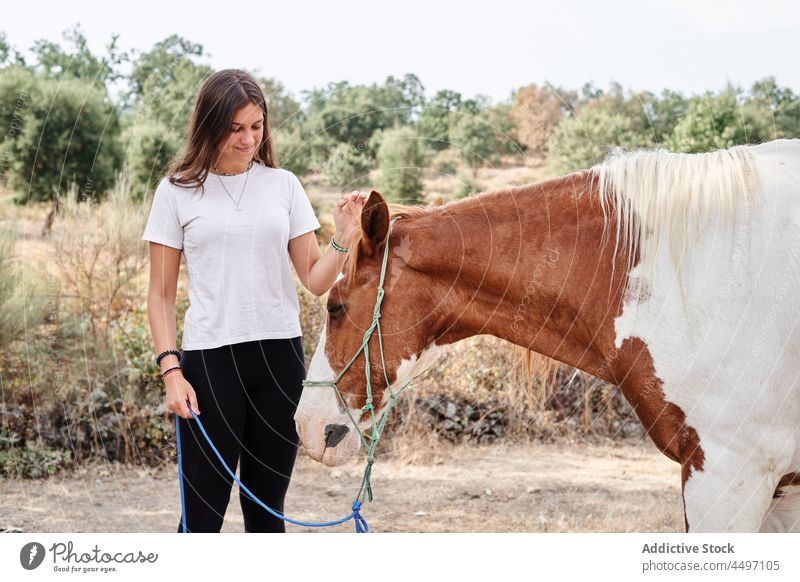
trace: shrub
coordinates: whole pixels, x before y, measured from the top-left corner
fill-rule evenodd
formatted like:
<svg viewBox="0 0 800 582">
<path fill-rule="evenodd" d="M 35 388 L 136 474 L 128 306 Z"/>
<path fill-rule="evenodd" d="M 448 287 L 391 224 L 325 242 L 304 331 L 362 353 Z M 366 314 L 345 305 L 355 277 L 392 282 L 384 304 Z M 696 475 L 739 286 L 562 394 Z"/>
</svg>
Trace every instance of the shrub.
<svg viewBox="0 0 800 582">
<path fill-rule="evenodd" d="M 383 131 L 377 155 L 381 172 L 380 187 L 383 195 L 394 201 L 404 203 L 418 203 L 423 201 L 422 188 L 422 174 L 424 161 L 423 152 L 419 138 L 413 129 L 409 127 L 401 127 Z"/>
</svg>

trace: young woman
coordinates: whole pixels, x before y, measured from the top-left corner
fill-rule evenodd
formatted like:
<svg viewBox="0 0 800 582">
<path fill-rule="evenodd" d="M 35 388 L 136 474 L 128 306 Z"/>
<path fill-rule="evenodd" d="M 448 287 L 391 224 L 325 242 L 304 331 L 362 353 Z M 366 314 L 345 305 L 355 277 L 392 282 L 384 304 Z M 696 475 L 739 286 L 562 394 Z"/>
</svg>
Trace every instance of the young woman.
<svg viewBox="0 0 800 582">
<path fill-rule="evenodd" d="M 357 191 L 343 197 L 334 208 L 335 232 L 329 248 L 321 253 L 313 231 L 320 226 L 299 180 L 290 172 L 276 167 L 264 95 L 256 80 L 241 70 L 222 70 L 205 80 L 196 99 L 185 146 L 156 190 L 143 238 L 150 242 L 150 281 L 148 297 L 148 318 L 166 391 L 165 403 L 180 425 L 184 510 L 178 531 L 201 532 L 220 532 L 233 482 L 207 443 L 188 408 L 196 413 L 231 470 L 240 462 L 240 479 L 263 502 L 281 514 L 299 442 L 292 419 L 301 394 L 305 370 L 296 290 L 289 264 L 290 257 L 302 285 L 318 297 L 331 288 L 343 267 L 348 249 L 342 246 L 360 226 L 360 214 L 367 195 Z M 245 532 L 284 532 L 285 524 L 240 492 Z M 177 352 L 175 302 L 181 252 L 188 268 L 190 305 L 186 313 L 181 352 Z"/>
</svg>

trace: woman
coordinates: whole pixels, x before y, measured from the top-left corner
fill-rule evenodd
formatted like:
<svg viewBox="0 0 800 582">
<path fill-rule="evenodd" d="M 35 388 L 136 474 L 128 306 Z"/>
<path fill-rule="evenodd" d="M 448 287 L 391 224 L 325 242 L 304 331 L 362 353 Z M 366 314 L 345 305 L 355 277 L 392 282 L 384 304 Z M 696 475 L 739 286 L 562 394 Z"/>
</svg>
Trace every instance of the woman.
<svg viewBox="0 0 800 582">
<path fill-rule="evenodd" d="M 207 443 L 188 408 L 196 413 L 231 470 L 241 458 L 240 479 L 265 504 L 282 514 L 298 441 L 293 419 L 305 376 L 297 295 L 288 261 L 289 257 L 303 286 L 318 297 L 330 289 L 344 265 L 348 249 L 335 242 L 347 242 L 358 227 L 366 195 L 357 191 L 343 197 L 334 208 L 335 232 L 329 248 L 321 253 L 313 231 L 320 226 L 299 180 L 290 172 L 276 167 L 264 95 L 256 80 L 241 70 L 222 70 L 205 80 L 195 102 L 185 145 L 156 190 L 143 238 L 150 241 L 150 282 L 148 298 L 148 318 L 166 391 L 165 403 L 180 425 L 184 508 L 179 531 L 200 532 L 220 532 L 233 482 Z M 240 492 L 245 532 L 284 532 L 284 523 Z M 175 302 L 181 252 L 188 268 L 190 305 L 186 313 L 181 353 L 176 350 Z"/>
</svg>

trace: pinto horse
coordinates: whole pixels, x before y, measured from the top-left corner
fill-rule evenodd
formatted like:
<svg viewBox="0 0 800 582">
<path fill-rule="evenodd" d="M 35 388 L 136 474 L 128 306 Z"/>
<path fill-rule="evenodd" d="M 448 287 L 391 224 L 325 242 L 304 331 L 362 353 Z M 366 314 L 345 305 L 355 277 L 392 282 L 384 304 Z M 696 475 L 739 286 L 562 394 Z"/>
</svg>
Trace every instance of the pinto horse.
<svg viewBox="0 0 800 582">
<path fill-rule="evenodd" d="M 337 381 L 342 399 L 329 387 L 306 386 L 295 416 L 298 433 L 309 456 L 332 466 L 351 458 L 362 445 L 352 421 L 365 428 L 366 372 L 372 371 L 371 389 L 378 413 L 385 409 L 386 395 L 432 365 L 443 346 L 479 334 L 489 334 L 589 373 L 619 387 L 659 450 L 680 464 L 686 531 L 800 531 L 800 140 L 781 140 L 700 154 L 678 154 L 660 150 L 613 154 L 598 166 L 544 182 L 479 195 L 445 204 L 404 209 L 392 215 L 384 198 L 373 190 L 362 211 L 360 238 L 353 243 L 348 269 L 328 293 L 326 321 L 308 372 L 308 380 L 332 380 L 358 351 L 372 319 L 385 245 L 389 245 L 380 318 L 382 337 L 368 337 L 369 371 L 362 355 Z M 379 359 L 384 350 L 386 376 Z"/>
</svg>

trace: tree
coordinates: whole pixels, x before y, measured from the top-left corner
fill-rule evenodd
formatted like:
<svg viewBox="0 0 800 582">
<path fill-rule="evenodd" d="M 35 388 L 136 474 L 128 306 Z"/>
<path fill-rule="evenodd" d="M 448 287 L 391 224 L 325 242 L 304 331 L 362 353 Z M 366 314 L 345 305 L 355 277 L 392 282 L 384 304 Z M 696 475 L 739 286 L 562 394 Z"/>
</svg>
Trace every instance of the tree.
<svg viewBox="0 0 800 582">
<path fill-rule="evenodd" d="M 290 131 L 300 127 L 303 118 L 300 103 L 295 100 L 286 90 L 282 83 L 275 79 L 271 78 L 261 77 L 258 81 L 265 95 L 268 110 L 270 127 L 273 129 L 282 128 Z"/>
<path fill-rule="evenodd" d="M 272 130 L 272 141 L 276 160 L 279 166 L 289 170 L 301 177 L 312 169 L 311 151 L 300 134 L 299 129 L 288 129 L 284 126 L 280 126 Z"/>
<path fill-rule="evenodd" d="M 479 116 L 464 114 L 456 122 L 451 133 L 453 146 L 458 148 L 459 156 L 472 170 L 472 177 L 476 177 L 477 169 L 487 163 L 496 150 L 497 139 L 494 130 L 486 120 Z"/>
<path fill-rule="evenodd" d="M 353 188 L 362 186 L 368 182 L 369 172 L 372 166 L 372 160 L 365 154 L 365 147 L 360 149 L 346 144 L 338 144 L 332 151 L 324 169 L 325 175 L 329 183 L 338 188 Z"/>
<path fill-rule="evenodd" d="M 500 103 L 490 107 L 484 112 L 484 116 L 495 135 L 495 153 L 499 155 L 519 155 L 523 154 L 523 146 L 519 143 L 518 128 L 514 121 L 511 103 Z"/>
<path fill-rule="evenodd" d="M 462 108 L 461 94 L 457 92 L 448 90 L 440 90 L 423 108 L 417 123 L 417 132 L 420 137 L 427 140 L 427 145 L 432 149 L 438 151 L 444 150 L 450 146 L 449 133 L 453 114 Z"/>
<path fill-rule="evenodd" d="M 753 115 L 763 115 L 767 120 L 770 130 L 771 138 L 778 138 L 782 137 L 793 138 L 800 137 L 800 96 L 794 93 L 789 87 L 779 87 L 774 77 L 768 77 L 753 84 L 750 94 L 745 103 L 745 107 Z"/>
<path fill-rule="evenodd" d="M 594 165 L 600 162 L 612 147 L 636 148 L 647 147 L 652 144 L 647 134 L 642 132 L 640 123 L 623 113 L 615 112 L 604 104 L 602 97 L 579 109 L 579 113 L 573 116 L 563 118 L 556 127 L 552 137 L 548 143 L 548 156 L 553 169 L 558 173 L 565 173 Z"/>
<path fill-rule="evenodd" d="M 103 57 L 96 56 L 89 50 L 87 40 L 80 28 L 80 24 L 62 33 L 65 39 L 72 48 L 66 50 L 57 44 L 44 39 L 36 40 L 30 51 L 36 56 L 36 62 L 33 68 L 34 72 L 45 77 L 58 79 L 71 78 L 80 79 L 93 84 L 99 84 L 107 91 L 108 85 L 123 77 L 117 68 L 129 59 L 127 53 L 120 52 L 117 47 L 118 34 L 113 34 L 110 43 L 106 46 L 107 56 Z"/>
<path fill-rule="evenodd" d="M 17 203 L 23 203 L 29 200 L 52 200 L 57 192 L 62 194 L 74 181 L 84 198 L 100 198 L 114 183 L 121 158 L 119 146 L 119 119 L 115 108 L 106 97 L 105 88 L 78 78 L 59 80 L 41 77 L 22 67 L 16 65 L 5 69 L 0 77 L 0 109 L 7 117 L 5 126 L 13 129 L 8 134 L 5 156 L 8 162 L 10 187 L 18 192 Z"/>
<path fill-rule="evenodd" d="M 195 60 L 204 55 L 203 47 L 175 34 L 153 45 L 152 49 L 136 56 L 129 80 L 129 91 L 123 98 L 127 112 L 123 119 L 124 128 L 122 138 L 127 149 L 124 170 L 130 180 L 134 198 L 139 199 L 149 193 L 161 179 L 168 163 L 177 153 L 183 141 L 197 92 L 202 82 L 214 72 L 212 68 Z"/>
<path fill-rule="evenodd" d="M 688 153 L 705 152 L 747 143 L 756 143 L 770 138 L 771 115 L 765 111 L 750 107 L 743 106 L 740 89 L 730 85 L 718 94 L 708 93 L 701 97 L 695 97 L 690 100 L 686 113 L 676 126 L 668 143 L 672 150 Z"/>
<path fill-rule="evenodd" d="M 381 175 L 380 184 L 382 193 L 392 200 L 405 203 L 417 203 L 422 202 L 422 173 L 424 161 L 423 150 L 420 145 L 420 138 L 411 127 L 398 127 L 386 130 L 382 134 L 377 154 Z"/>
<path fill-rule="evenodd" d="M 181 68 L 190 63 L 196 67 L 196 60 L 204 56 L 204 50 L 202 45 L 190 41 L 174 33 L 163 40 L 156 43 L 149 51 L 136 55 L 133 68 L 128 78 L 129 82 L 128 99 L 133 101 L 143 98 L 148 91 L 152 91 L 153 87 L 163 87 L 178 83 L 182 81 L 178 72 Z"/>
<path fill-rule="evenodd" d="M 303 93 L 307 104 L 307 116 L 303 128 L 303 136 L 312 149 L 314 159 L 321 164 L 327 159 L 332 148 L 339 143 L 348 143 L 356 147 L 367 144 L 375 131 L 411 123 L 421 103 L 422 86 L 414 75 L 407 75 L 401 80 L 389 76 L 383 84 L 362 85 L 352 86 L 346 82 L 331 83 L 325 89 L 317 89 Z"/>
<path fill-rule="evenodd" d="M 543 154 L 549 139 L 562 116 L 562 100 L 546 86 L 539 87 L 534 83 L 518 90 L 513 94 L 512 101 L 511 114 L 516 126 L 519 139 L 526 147 L 529 154 L 538 156 Z"/>
</svg>

